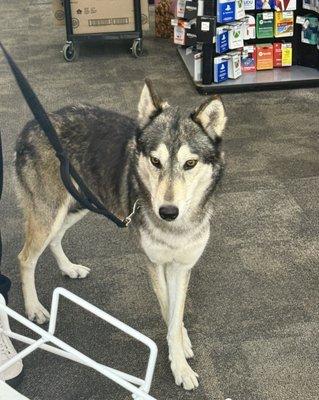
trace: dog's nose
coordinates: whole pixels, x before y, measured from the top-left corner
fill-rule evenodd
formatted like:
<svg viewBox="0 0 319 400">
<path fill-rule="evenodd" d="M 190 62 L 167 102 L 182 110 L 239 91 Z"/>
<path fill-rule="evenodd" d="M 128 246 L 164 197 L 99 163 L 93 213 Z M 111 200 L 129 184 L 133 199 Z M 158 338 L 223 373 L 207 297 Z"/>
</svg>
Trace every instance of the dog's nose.
<svg viewBox="0 0 319 400">
<path fill-rule="evenodd" d="M 173 206 L 163 206 L 159 208 L 159 213 L 162 219 L 169 221 L 175 220 L 177 217 L 179 213 L 179 209 L 177 207 Z"/>
</svg>

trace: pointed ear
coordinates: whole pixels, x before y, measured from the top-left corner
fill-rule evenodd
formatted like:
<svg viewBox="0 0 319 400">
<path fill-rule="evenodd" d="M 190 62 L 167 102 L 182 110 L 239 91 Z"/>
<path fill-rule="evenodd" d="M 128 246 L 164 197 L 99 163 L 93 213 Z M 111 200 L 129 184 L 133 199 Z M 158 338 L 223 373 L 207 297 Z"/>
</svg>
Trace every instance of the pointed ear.
<svg viewBox="0 0 319 400">
<path fill-rule="evenodd" d="M 214 139 L 221 136 L 224 130 L 227 120 L 224 107 L 222 102 L 219 96 L 214 96 L 200 106 L 191 116 L 194 122 L 198 123 L 211 138 Z"/>
<path fill-rule="evenodd" d="M 154 89 L 152 83 L 149 79 L 145 79 L 145 84 L 143 88 L 138 106 L 138 119 L 141 127 L 143 128 L 152 118 L 160 113 L 165 108 L 169 107 L 168 103 L 163 101 L 157 94 Z"/>
</svg>

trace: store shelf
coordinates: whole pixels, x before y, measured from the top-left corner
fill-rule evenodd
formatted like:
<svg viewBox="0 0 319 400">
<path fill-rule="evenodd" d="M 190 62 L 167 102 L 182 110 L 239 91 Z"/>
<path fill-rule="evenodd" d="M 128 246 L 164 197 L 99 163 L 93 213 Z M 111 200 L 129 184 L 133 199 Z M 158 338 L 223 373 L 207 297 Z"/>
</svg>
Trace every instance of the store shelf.
<svg viewBox="0 0 319 400">
<path fill-rule="evenodd" d="M 216 84 L 204 85 L 198 82 L 194 82 L 193 78 L 194 74 L 193 54 L 186 54 L 185 49 L 178 47 L 178 52 L 186 67 L 194 84 L 199 92 L 203 94 L 232 92 L 253 91 L 280 89 L 300 88 L 305 87 L 314 87 L 319 86 L 319 70 L 314 68 L 309 68 L 296 65 L 290 67 L 280 68 L 276 68 L 272 70 L 245 73 L 237 79 L 233 80 L 230 79 L 224 82 Z"/>
</svg>

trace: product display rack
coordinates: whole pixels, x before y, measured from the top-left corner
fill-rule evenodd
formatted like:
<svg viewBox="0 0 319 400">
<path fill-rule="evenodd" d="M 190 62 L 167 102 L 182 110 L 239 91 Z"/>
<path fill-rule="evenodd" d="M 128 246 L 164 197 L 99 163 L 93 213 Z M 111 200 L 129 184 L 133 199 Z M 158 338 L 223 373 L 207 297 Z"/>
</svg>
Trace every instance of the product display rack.
<svg viewBox="0 0 319 400">
<path fill-rule="evenodd" d="M 194 64 L 193 57 L 184 46 L 178 46 L 178 52 L 198 92 L 202 94 L 266 90 L 297 88 L 311 87 L 315 87 L 319 86 L 319 51 L 317 46 L 306 44 L 301 42 L 301 25 L 294 22 L 294 33 L 293 37 L 281 38 L 253 39 L 245 40 L 245 45 L 279 41 L 291 42 L 293 45 L 293 65 L 290 67 L 284 67 L 267 70 L 252 72 L 244 72 L 238 79 L 229 79 L 223 82 L 217 83 L 204 84 L 201 82 L 194 81 Z M 303 16 L 309 14 L 319 15 L 315 11 L 303 9 L 302 4 L 302 0 L 297 0 L 297 8 L 294 12 L 294 21 L 296 21 L 296 16 Z M 218 56 L 215 49 L 215 44 L 210 44 L 203 47 L 203 55 L 204 59 L 207 51 L 206 57 L 213 57 Z M 264 10 L 248 10 L 245 14 L 255 14 Z M 217 11 L 216 6 L 214 6 L 214 15 Z"/>
<path fill-rule="evenodd" d="M 67 40 L 63 48 L 63 55 L 66 61 L 71 62 L 77 57 L 79 49 L 79 44 L 82 42 L 97 41 L 109 41 L 125 39 L 126 40 L 133 40 L 132 48 L 131 48 L 133 56 L 138 57 L 142 55 L 143 51 L 143 32 L 142 25 L 141 4 L 141 0 L 133 0 L 134 4 L 135 30 L 133 31 L 128 31 L 109 33 L 74 34 L 73 30 L 71 6 L 71 0 L 64 0 L 65 23 Z"/>
</svg>

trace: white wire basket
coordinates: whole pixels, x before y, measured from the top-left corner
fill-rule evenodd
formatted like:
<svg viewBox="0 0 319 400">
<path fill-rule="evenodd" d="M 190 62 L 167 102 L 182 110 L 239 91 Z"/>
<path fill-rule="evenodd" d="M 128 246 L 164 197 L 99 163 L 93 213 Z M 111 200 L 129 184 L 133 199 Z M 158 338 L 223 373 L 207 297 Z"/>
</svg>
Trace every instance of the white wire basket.
<svg viewBox="0 0 319 400">
<path fill-rule="evenodd" d="M 149 394 L 154 373 L 158 350 L 155 342 L 146 336 L 69 291 L 63 288 L 56 288 L 53 293 L 51 308 L 51 317 L 48 330 L 46 331 L 10 308 L 0 301 L 0 309 L 4 310 L 10 317 L 16 320 L 40 336 L 40 339 L 36 340 L 27 337 L 11 331 L 11 330 L 4 331 L 0 329 L 0 333 L 4 334 L 13 339 L 14 339 L 30 345 L 24 349 L 4 364 L 0 366 L 0 373 L 1 373 L 18 361 L 38 349 L 46 351 L 92 368 L 113 381 L 130 392 L 135 400 L 157 400 Z M 55 336 L 56 325 L 59 302 L 61 295 L 122 331 L 146 345 L 150 351 L 144 380 L 139 378 L 114 369 L 99 363 L 90 358 Z M 22 397 L 17 395 L 17 400 Z M 47 344 L 52 343 L 54 346 Z"/>
</svg>

